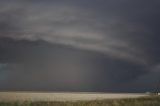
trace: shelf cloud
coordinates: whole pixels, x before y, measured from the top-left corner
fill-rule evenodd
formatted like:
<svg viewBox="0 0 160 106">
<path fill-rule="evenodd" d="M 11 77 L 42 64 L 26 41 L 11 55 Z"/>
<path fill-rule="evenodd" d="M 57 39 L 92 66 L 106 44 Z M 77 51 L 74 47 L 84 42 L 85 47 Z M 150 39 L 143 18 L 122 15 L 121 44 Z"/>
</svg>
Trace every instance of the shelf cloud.
<svg viewBox="0 0 160 106">
<path fill-rule="evenodd" d="M 68 90 L 72 88 L 71 85 L 76 85 L 75 89 L 82 88 L 81 90 L 101 90 L 111 90 L 116 91 L 115 87 L 118 82 L 126 84 L 126 88 L 136 91 L 136 89 L 131 89 L 134 86 L 140 84 L 137 81 L 141 80 L 144 86 L 146 78 L 151 78 L 155 76 L 153 69 L 159 64 L 159 57 L 160 50 L 158 47 L 160 38 L 159 35 L 159 29 L 160 24 L 159 20 L 160 16 L 160 2 L 157 0 L 152 1 L 148 0 L 134 0 L 129 1 L 125 0 L 87 0 L 83 1 L 75 0 L 61 1 L 55 0 L 48 0 L 44 1 L 40 0 L 16 0 L 12 1 L 6 0 L 0 2 L 0 59 L 0 70 L 11 70 L 11 71 L 0 71 L 1 75 L 0 83 L 7 84 L 1 89 L 9 88 L 19 89 L 27 84 L 28 77 L 34 78 L 38 72 L 38 76 L 35 82 L 39 80 L 44 74 L 49 76 L 44 83 L 39 85 L 40 89 L 52 90 L 52 88 L 42 88 L 43 84 L 47 85 L 52 84 L 52 76 L 55 81 L 53 85 L 57 85 L 53 88 L 58 89 L 65 88 Z M 18 87 L 6 82 L 5 81 L 13 80 L 15 82 L 24 78 L 24 84 L 20 81 L 18 85 L 22 86 Z M 4 73 L 6 72 L 6 75 L 11 75 L 8 79 L 4 79 Z M 68 78 L 68 80 L 63 79 L 59 80 L 59 76 Z M 15 76 L 27 76 L 17 79 Z M 119 91 L 125 91 L 125 88 L 121 87 Z M 147 79 L 149 85 L 153 85 Z M 97 82 L 93 79 L 98 77 Z M 143 85 L 140 91 L 144 90 Z M 127 80 L 134 83 L 130 84 Z M 6 69 L 2 67 L 10 67 Z M 44 64 L 40 66 L 37 64 Z M 64 83 L 66 83 L 71 83 L 68 85 Z M 99 83 L 99 87 L 94 87 L 98 85 Z M 32 89 L 32 86 L 28 89 Z M 66 85 L 62 87 L 63 84 Z"/>
</svg>

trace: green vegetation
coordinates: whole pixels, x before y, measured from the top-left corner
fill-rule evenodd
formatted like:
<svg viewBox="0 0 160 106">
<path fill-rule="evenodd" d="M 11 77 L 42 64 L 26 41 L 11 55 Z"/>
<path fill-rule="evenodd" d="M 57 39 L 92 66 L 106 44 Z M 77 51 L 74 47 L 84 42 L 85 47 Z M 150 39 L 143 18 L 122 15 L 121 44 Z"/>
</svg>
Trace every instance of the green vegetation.
<svg viewBox="0 0 160 106">
<path fill-rule="evenodd" d="M 160 106 L 160 96 L 152 96 L 150 97 L 137 98 L 133 99 L 116 99 L 110 100 L 112 99 L 106 100 L 102 100 L 88 101 L 84 101 L 68 102 L 41 102 L 43 101 L 39 102 L 22 102 L 24 103 L 18 102 L 0 102 L 0 106 Z"/>
</svg>

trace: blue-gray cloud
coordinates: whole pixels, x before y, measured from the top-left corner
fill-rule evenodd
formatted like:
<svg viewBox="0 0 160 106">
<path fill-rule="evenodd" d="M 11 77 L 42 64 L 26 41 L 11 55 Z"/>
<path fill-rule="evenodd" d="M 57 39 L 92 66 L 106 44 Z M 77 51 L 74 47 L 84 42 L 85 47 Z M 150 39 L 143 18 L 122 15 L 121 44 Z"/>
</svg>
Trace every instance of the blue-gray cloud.
<svg viewBox="0 0 160 106">
<path fill-rule="evenodd" d="M 151 90 L 153 85 L 153 81 L 145 80 L 153 77 L 157 79 L 157 72 L 153 71 L 159 62 L 160 58 L 159 54 L 160 50 L 158 47 L 160 38 L 158 35 L 160 34 L 159 28 L 160 24 L 159 20 L 160 16 L 160 2 L 157 0 L 149 1 L 151 0 L 129 0 L 87 0 L 83 1 L 77 0 L 52 0 L 16 0 L 12 1 L 6 0 L 0 2 L 0 62 L 3 64 L 11 64 L 11 70 L 15 70 L 11 74 L 9 81 L 17 82 L 18 87 L 11 84 L 5 86 L 8 88 L 19 88 L 20 86 L 25 89 L 25 85 L 29 85 L 27 77 L 36 78 L 35 83 L 37 83 L 43 75 L 48 76 L 48 79 L 44 80 L 43 84 L 36 85 L 40 88 L 44 85 L 50 85 L 52 82 L 52 76 L 55 81 L 52 85 L 56 85 L 57 89 L 64 88 L 61 85 L 68 83 L 68 89 L 74 87 L 81 88 L 78 85 L 82 86 L 82 88 L 103 91 L 104 89 L 117 91 L 117 83 L 126 85 L 126 87 L 119 88 L 119 91 L 124 91 L 128 88 L 131 91 L 138 91 L 139 88 L 135 89 L 134 86 L 141 86 L 139 91 L 144 91 L 147 85 Z M 59 77 L 67 77 L 68 81 L 64 79 L 60 80 Z M 20 80 L 24 78 L 24 85 Z M 53 86 L 49 89 L 54 89 L 54 86 Z M 39 73 L 38 77 L 35 73 Z M 18 80 L 16 76 L 20 76 Z M 26 76 L 25 78 L 20 75 Z"/>
<path fill-rule="evenodd" d="M 119 58 L 134 62 L 147 65 L 149 60 L 146 59 L 145 52 L 142 48 L 137 47 L 134 43 L 129 40 L 126 40 L 126 38 L 136 36 L 141 36 L 139 35 L 132 35 L 135 33 L 141 33 L 146 34 L 144 27 L 135 25 L 128 22 L 119 16 L 114 15 L 110 14 L 106 8 L 106 12 L 99 13 L 93 9 L 88 9 L 87 7 L 81 8 L 72 4 L 55 2 L 51 2 L 51 5 L 48 1 L 43 3 L 31 2 L 27 2 L 5 2 L 1 4 L 1 27 L 1 36 L 6 36 L 18 39 L 22 39 L 35 40 L 41 39 L 49 42 L 55 44 L 61 44 L 70 46 L 81 49 L 94 51 L 103 53 L 111 56 L 115 58 Z M 101 0 L 100 3 L 104 3 Z M 125 37 L 122 35 L 125 34 Z"/>
</svg>

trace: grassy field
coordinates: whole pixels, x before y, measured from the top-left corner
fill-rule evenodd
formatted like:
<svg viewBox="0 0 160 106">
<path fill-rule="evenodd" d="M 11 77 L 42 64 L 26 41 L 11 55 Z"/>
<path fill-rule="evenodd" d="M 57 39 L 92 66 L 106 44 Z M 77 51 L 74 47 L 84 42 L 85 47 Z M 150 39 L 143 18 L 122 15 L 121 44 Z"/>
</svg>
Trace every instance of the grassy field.
<svg viewBox="0 0 160 106">
<path fill-rule="evenodd" d="M 101 100 L 87 101 L 83 101 L 67 102 L 68 101 L 64 102 L 49 102 L 43 101 L 45 102 L 41 101 L 31 102 L 24 101 L 26 102 L 0 102 L 0 106 L 160 106 L 160 96 L 149 96 L 147 97 L 136 98 L 126 99 L 113 99 Z"/>
<path fill-rule="evenodd" d="M 84 101 L 99 100 L 114 99 L 131 98 L 137 98 L 147 96 L 149 95 L 142 93 L 106 93 L 90 92 L 0 92 L 0 101 L 9 101 L 7 102 L 14 101 L 22 101 L 20 102 L 27 101 L 35 101 L 33 102 L 40 101 Z"/>
</svg>

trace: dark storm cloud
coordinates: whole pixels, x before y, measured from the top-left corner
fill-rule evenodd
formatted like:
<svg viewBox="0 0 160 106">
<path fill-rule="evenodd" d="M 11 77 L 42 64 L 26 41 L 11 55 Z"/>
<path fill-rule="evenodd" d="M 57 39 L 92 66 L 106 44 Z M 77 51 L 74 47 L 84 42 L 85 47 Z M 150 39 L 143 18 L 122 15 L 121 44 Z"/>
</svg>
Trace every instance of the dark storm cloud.
<svg viewBox="0 0 160 106">
<path fill-rule="evenodd" d="M 134 64 L 131 62 L 127 62 L 120 59 L 114 59 L 103 54 L 89 51 L 84 51 L 77 49 L 61 45 L 54 45 L 40 40 L 38 41 L 19 40 L 15 40 L 8 38 L 1 38 L 1 49 L 3 52 L 3 58 L 1 55 L 1 64 L 4 68 L 1 68 L 1 78 L 3 78 L 0 83 L 4 85 L 0 88 L 4 90 L 6 89 L 13 90 L 57 90 L 90 91 L 121 91 L 125 92 L 130 91 L 135 91 L 134 87 L 132 86 L 129 88 L 131 82 L 133 82 L 150 72 L 151 71 L 147 69 L 142 65 Z M 125 88 L 123 86 L 116 88 L 121 85 L 126 85 Z M 152 75 L 147 77 L 153 77 Z"/>
<path fill-rule="evenodd" d="M 5 74 L 4 71 L 2 76 L 7 76 L 5 80 L 0 81 L 6 84 L 2 89 L 27 89 L 34 90 L 38 89 L 49 90 L 85 90 L 92 91 L 90 90 L 101 91 L 145 91 L 146 86 L 151 91 L 155 85 L 152 80 L 148 81 L 153 77 L 158 80 L 157 72 L 153 70 L 159 70 L 160 56 L 159 57 L 160 49 L 158 48 L 160 37 L 158 36 L 160 33 L 159 29 L 160 25 L 159 17 L 160 19 L 160 2 L 157 0 L 112 0 L 66 0 L 52 0 L 16 0 L 12 1 L 6 0 L 0 2 L 0 61 L 2 66 L 6 63 L 10 71 Z M 8 82 L 17 82 L 16 86 Z M 133 86 L 141 86 L 136 88 Z M 48 85 L 53 85 L 49 87 Z"/>
<path fill-rule="evenodd" d="M 52 6 L 48 1 L 43 3 L 29 2 L 6 2 L 1 4 L 2 11 L 1 12 L 2 16 L 2 20 L 1 27 L 3 27 L 1 35 L 2 36 L 7 36 L 18 39 L 26 39 L 33 40 L 42 39 L 51 43 L 61 44 L 70 46 L 81 49 L 94 51 L 101 52 L 108 55 L 119 58 L 134 62 L 141 64 L 146 64 L 145 56 L 142 51 L 138 50 L 141 49 L 133 46 L 135 45 L 124 39 L 127 38 L 123 36 L 123 33 L 128 33 L 132 31 L 132 29 L 137 30 L 136 26 L 129 25 L 123 20 L 118 16 L 110 15 L 102 15 L 105 13 L 93 12 L 95 8 L 91 7 L 90 9 L 86 8 L 80 8 L 81 5 L 77 6 L 73 5 L 74 3 L 69 4 L 64 2 L 64 3 L 51 2 Z M 7 29 L 7 31 L 3 30 L 3 29 Z"/>
</svg>

